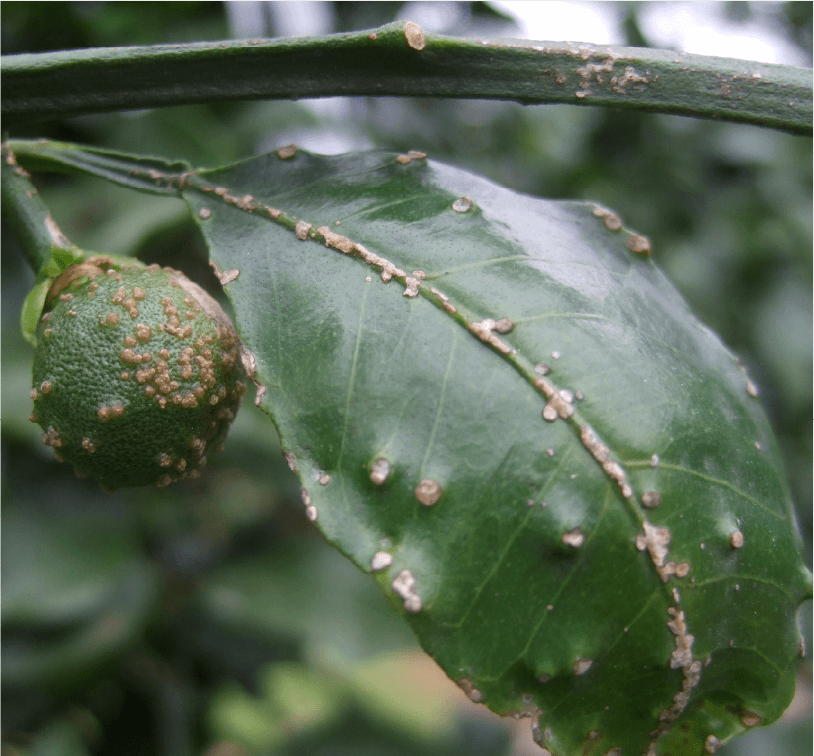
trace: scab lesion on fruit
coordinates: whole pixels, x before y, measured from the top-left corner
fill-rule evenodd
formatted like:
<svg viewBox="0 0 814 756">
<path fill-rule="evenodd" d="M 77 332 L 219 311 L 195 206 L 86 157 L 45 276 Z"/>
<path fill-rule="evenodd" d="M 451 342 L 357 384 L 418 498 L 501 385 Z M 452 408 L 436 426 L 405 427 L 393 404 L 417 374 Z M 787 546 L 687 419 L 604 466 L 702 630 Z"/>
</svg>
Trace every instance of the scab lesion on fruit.
<svg viewBox="0 0 814 756">
<path fill-rule="evenodd" d="M 135 320 L 139 303 L 156 294 L 166 318 L 162 324 L 148 320 L 148 308 L 108 356 L 112 368 L 109 377 L 118 387 L 107 386 L 109 400 L 89 408 L 93 420 L 105 428 L 103 436 L 106 451 L 138 460 L 138 449 L 133 444 L 132 422 L 144 422 L 143 402 L 150 401 L 170 422 L 154 416 L 148 421 L 156 425 L 143 435 L 147 447 L 160 435 L 162 423 L 171 437 L 177 426 L 169 409 L 175 407 L 187 413 L 205 406 L 205 425 L 201 426 L 202 435 L 213 441 L 225 433 L 246 388 L 238 373 L 232 372 L 238 361 L 237 338 L 225 313 L 204 291 L 174 270 L 157 266 L 123 266 L 120 271 L 109 267 L 109 275 L 97 282 L 89 278 L 104 272 L 101 268 L 87 275 L 87 260 L 81 276 L 67 270 L 63 285 L 73 287 L 67 294 L 100 293 L 95 300 L 85 296 L 57 297 L 55 290 L 52 307 L 38 328 L 67 316 L 69 306 L 78 322 L 76 328 L 55 331 L 54 338 L 35 355 L 34 375 L 48 375 L 37 361 L 42 350 L 44 366 L 73 350 L 63 342 L 89 325 L 99 341 L 99 361 L 103 365 L 105 351 L 110 343 L 96 325 L 121 327 L 121 314 L 112 308 L 120 307 Z M 111 470 L 108 462 L 90 462 L 88 445 L 80 437 L 67 436 L 61 451 L 63 457 L 99 480 L 107 490 L 123 486 L 170 482 L 198 475 L 196 467 L 206 463 L 203 454 L 189 456 L 179 447 L 173 464 L 159 480 L 160 466 L 156 463 L 154 446 L 148 459 Z M 73 394 L 53 392 L 46 412 L 36 412 L 42 426 L 65 427 L 54 420 L 54 413 L 75 413 L 61 397 Z M 193 338 L 198 328 L 198 338 L 177 367 L 172 364 L 172 355 L 181 353 L 168 348 L 167 335 L 182 339 Z M 115 452 L 119 428 L 127 428 L 127 447 Z M 159 341 L 156 361 L 152 352 L 138 350 L 155 339 Z M 189 325 L 181 326 L 178 310 L 194 315 Z M 210 394 L 223 404 L 211 412 Z M 135 401 L 139 412 L 126 409 Z M 198 320 L 195 314 L 204 310 L 206 315 Z M 150 279 L 151 274 L 160 274 L 160 278 Z M 90 418 L 79 419 L 86 426 Z M 35 396 L 42 396 L 41 387 Z"/>
<path fill-rule="evenodd" d="M 43 436 L 43 444 L 56 449 L 63 446 L 63 439 L 61 433 L 52 426 L 49 425 L 46 430 L 45 434 Z"/>
</svg>

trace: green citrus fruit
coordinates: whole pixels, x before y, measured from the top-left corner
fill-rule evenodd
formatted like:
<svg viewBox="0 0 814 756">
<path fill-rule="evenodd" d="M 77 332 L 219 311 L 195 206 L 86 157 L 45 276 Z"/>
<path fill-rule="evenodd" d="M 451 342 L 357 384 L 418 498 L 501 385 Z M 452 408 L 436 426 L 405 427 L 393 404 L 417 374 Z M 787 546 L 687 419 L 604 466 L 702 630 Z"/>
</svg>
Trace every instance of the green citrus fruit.
<svg viewBox="0 0 814 756">
<path fill-rule="evenodd" d="M 52 286 L 46 310 L 37 327 L 37 345 L 33 368 L 33 420 L 45 430 L 43 442 L 54 449 L 58 459 L 72 463 L 79 475 L 95 478 L 107 489 L 154 484 L 161 486 L 198 475 L 208 453 L 222 445 L 246 389 L 237 334 L 229 318 L 213 298 L 179 272 L 157 266 L 127 265 L 116 271 L 107 258 L 92 258 L 68 269 Z"/>
</svg>

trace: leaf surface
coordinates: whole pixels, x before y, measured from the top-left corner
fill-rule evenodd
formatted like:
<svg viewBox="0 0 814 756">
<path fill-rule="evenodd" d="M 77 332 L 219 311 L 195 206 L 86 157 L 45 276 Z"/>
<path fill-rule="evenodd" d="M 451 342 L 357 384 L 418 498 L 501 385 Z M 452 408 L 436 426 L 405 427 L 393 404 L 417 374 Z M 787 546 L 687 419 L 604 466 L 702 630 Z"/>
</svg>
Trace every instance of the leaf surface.
<svg viewBox="0 0 814 756">
<path fill-rule="evenodd" d="M 529 714 L 539 721 L 539 738 L 552 753 L 644 752 L 680 719 L 688 720 L 698 750 L 710 735 L 724 740 L 757 720 L 775 720 L 791 698 L 799 635 L 794 615 L 809 586 L 797 552 L 793 519 L 772 436 L 747 378 L 716 337 L 698 323 L 650 259 L 629 249 L 645 244 L 604 208 L 582 202 L 552 202 L 523 197 L 460 171 L 419 158 L 400 163 L 394 155 L 371 154 L 325 157 L 300 152 L 285 161 L 275 153 L 200 177 L 213 188 L 228 189 L 227 203 L 212 203 L 214 192 L 186 192 L 220 271 L 240 272 L 226 286 L 244 342 L 254 358 L 262 405 L 271 414 L 301 479 L 306 510 L 328 539 L 366 571 L 387 564 L 375 577 L 409 621 L 425 648 L 469 695 L 500 713 Z M 269 207 L 286 212 L 301 236 L 270 221 Z"/>
<path fill-rule="evenodd" d="M 647 253 L 650 242 L 628 230 L 613 213 L 590 202 L 557 202 L 528 198 L 420 156 L 369 153 L 327 157 L 285 149 L 219 170 L 159 176 L 155 183 L 179 188 L 199 223 L 234 311 L 262 407 L 272 416 L 290 464 L 302 479 L 304 508 L 329 541 L 375 578 L 427 650 L 471 698 L 502 714 L 531 717 L 535 738 L 553 754 L 701 754 L 745 729 L 777 719 L 792 698 L 799 641 L 796 607 L 811 594 L 779 457 L 752 383 L 715 335 L 696 321 Z"/>
</svg>

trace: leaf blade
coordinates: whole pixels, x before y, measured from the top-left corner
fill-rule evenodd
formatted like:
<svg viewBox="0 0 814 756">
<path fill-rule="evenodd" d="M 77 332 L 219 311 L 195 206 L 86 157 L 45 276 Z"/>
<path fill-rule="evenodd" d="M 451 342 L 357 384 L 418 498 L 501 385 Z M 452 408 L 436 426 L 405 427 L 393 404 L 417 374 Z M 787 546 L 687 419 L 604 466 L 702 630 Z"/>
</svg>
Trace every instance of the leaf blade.
<svg viewBox="0 0 814 756">
<path fill-rule="evenodd" d="M 264 201 L 284 205 L 292 218 L 307 219 L 313 235 L 299 241 L 260 218 L 244 223 L 235 243 L 236 210 L 201 223 L 219 266 L 244 266 L 228 289 L 267 393 L 262 397 L 304 482 L 304 502 L 327 538 L 366 570 L 380 551 L 393 560 L 376 578 L 394 603 L 402 607 L 424 646 L 474 700 L 484 700 L 494 711 L 540 715 L 550 730 L 541 735 L 552 752 L 575 753 L 593 731 L 597 749 L 623 746 L 644 751 L 663 734 L 657 723 L 678 721 L 702 679 L 703 660 L 712 659 L 708 680 L 722 681 L 731 667 L 726 631 L 742 646 L 752 634 L 773 651 L 744 701 L 770 719 L 783 709 L 769 699 L 788 694 L 789 671 L 796 647 L 795 609 L 809 589 L 805 571 L 789 567 L 796 550 L 793 521 L 767 424 L 747 391 L 747 379 L 717 339 L 692 319 L 682 301 L 648 259 L 633 255 L 623 242 L 634 235 L 605 227 L 608 211 L 583 203 L 551 203 L 523 198 L 443 166 L 357 155 L 325 158 L 300 153 L 290 164 L 271 156 L 202 177 Z M 771 641 L 767 625 L 719 615 L 741 589 L 731 565 L 742 552 L 732 546 L 733 533 L 750 520 L 767 527 L 750 529 L 747 538 L 764 554 L 781 540 L 788 561 L 776 560 L 774 586 L 762 593 L 742 585 L 752 607 L 773 604 L 787 631 L 781 642 Z M 555 391 L 585 388 L 570 417 L 547 422 L 538 414 Z M 624 492 L 628 484 L 639 497 L 652 486 L 663 494 L 659 511 L 651 514 Z M 387 286 L 375 277 L 387 264 L 363 264 L 370 251 L 400 271 Z M 503 317 L 517 307 L 513 330 L 502 336 L 482 323 Z M 420 481 L 436 483 L 442 496 L 430 507 L 421 502 Z M 255 279 L 273 282 L 274 303 L 250 293 Z M 534 369 L 545 356 L 553 366 L 548 395 Z M 624 690 L 624 717 L 605 711 L 612 691 Z M 479 200 L 465 213 L 451 209 L 464 190 Z M 385 459 L 391 472 L 380 485 L 371 479 L 376 462 Z M 712 500 L 691 523 L 682 510 L 699 514 L 692 497 Z M 730 716 L 722 738 L 747 727 Z M 725 596 L 709 589 L 722 570 Z M 699 687 L 710 706 L 722 692 Z M 686 581 L 670 576 L 684 565 L 692 576 Z M 337 219 L 343 232 L 345 242 L 329 235 Z M 418 296 L 409 297 L 410 278 L 420 281 Z M 187 196 L 194 211 L 203 209 L 197 194 Z M 713 631 L 702 626 L 710 616 L 718 617 Z M 286 186 L 281 192 L 263 193 L 267 185 Z M 736 431 L 722 435 L 725 417 Z M 522 588 L 532 579 L 536 596 Z"/>
</svg>

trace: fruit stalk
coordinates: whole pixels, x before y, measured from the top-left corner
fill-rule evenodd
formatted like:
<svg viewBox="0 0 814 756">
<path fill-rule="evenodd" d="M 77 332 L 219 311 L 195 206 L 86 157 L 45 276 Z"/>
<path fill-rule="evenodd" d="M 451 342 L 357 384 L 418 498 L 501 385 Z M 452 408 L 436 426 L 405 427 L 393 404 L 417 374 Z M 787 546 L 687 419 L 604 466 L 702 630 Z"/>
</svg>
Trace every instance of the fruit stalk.
<svg viewBox="0 0 814 756">
<path fill-rule="evenodd" d="M 17 163 L 15 155 L 4 145 L 2 149 L 2 213 L 4 222 L 8 223 L 18 242 L 25 258 L 36 274 L 40 274 L 54 256 L 54 251 L 66 250 L 69 257 L 76 257 L 79 251 L 60 230 L 30 179 L 30 174 Z"/>
</svg>

